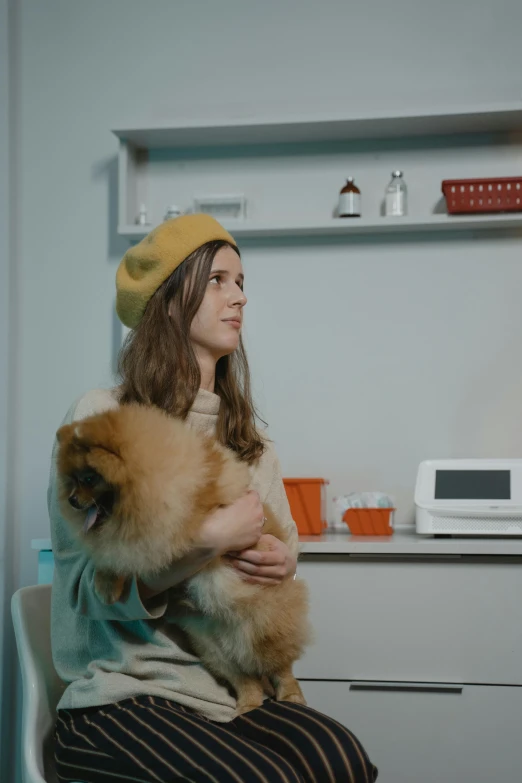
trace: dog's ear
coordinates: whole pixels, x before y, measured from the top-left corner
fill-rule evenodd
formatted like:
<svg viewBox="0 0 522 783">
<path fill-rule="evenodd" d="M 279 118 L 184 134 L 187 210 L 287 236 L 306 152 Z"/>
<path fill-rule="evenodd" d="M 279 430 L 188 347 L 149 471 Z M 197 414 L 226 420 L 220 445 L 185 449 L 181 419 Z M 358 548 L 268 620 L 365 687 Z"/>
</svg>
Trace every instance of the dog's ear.
<svg viewBox="0 0 522 783">
<path fill-rule="evenodd" d="M 72 430 L 72 440 L 75 445 L 86 450 L 101 449 L 120 459 L 121 455 L 118 440 L 115 430 L 110 421 L 103 414 L 90 419 L 86 419 L 72 424 L 70 426 Z"/>
<path fill-rule="evenodd" d="M 57 434 L 59 445 L 59 455 L 75 460 L 77 458 L 101 475 L 110 484 L 122 484 L 126 478 L 126 469 L 121 453 L 121 442 L 118 436 L 118 429 L 108 414 L 100 414 L 62 426 Z"/>
<path fill-rule="evenodd" d="M 71 425 L 62 425 L 56 433 L 57 440 L 59 444 L 66 442 L 70 438 L 72 427 Z"/>
<path fill-rule="evenodd" d="M 119 459 L 121 456 L 109 430 L 103 426 L 93 425 L 88 421 L 86 423 L 82 422 L 74 422 L 71 424 L 64 425 L 57 430 L 56 437 L 59 445 L 66 448 L 69 444 L 82 451 L 88 452 L 94 449 L 100 449 Z"/>
<path fill-rule="evenodd" d="M 109 484 L 122 484 L 126 478 L 126 469 L 121 453 L 121 443 L 118 437 L 118 432 L 109 415 L 102 414 L 73 424 L 72 443 L 85 453 L 85 462 L 102 476 Z"/>
</svg>

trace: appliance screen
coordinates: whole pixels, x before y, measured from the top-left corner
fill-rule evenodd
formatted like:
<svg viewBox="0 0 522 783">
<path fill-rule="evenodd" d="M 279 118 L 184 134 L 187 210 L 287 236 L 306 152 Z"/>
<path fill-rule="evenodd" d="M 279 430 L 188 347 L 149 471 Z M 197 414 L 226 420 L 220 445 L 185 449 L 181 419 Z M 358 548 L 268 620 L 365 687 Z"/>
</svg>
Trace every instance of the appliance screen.
<svg viewBox="0 0 522 783">
<path fill-rule="evenodd" d="M 511 499 L 510 470 L 436 470 L 435 491 L 435 499 L 459 499 L 482 500 L 506 500 Z"/>
</svg>

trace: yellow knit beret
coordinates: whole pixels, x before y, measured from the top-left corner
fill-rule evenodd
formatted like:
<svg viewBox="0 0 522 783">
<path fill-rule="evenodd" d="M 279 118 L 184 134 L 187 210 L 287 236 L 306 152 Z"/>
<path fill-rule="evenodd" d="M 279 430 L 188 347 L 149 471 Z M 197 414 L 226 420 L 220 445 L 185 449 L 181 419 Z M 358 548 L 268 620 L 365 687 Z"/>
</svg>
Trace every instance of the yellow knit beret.
<svg viewBox="0 0 522 783">
<path fill-rule="evenodd" d="M 139 324 L 149 300 L 158 288 L 183 261 L 194 251 L 208 242 L 215 240 L 223 240 L 235 246 L 235 240 L 212 216 L 204 214 L 191 214 L 165 221 L 153 230 L 141 241 L 127 251 L 119 265 L 116 276 L 116 309 L 118 316 L 124 325 L 133 329 Z"/>
</svg>

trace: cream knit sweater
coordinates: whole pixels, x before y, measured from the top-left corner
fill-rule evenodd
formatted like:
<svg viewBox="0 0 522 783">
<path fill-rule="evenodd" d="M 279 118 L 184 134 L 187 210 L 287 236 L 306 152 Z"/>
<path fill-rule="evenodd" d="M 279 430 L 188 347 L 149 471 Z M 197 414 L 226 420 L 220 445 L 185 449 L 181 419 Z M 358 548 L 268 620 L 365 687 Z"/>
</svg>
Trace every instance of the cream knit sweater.
<svg viewBox="0 0 522 783">
<path fill-rule="evenodd" d="M 48 498 L 55 566 L 52 590 L 51 634 L 53 658 L 56 670 L 67 686 L 57 708 L 70 709 L 101 705 L 144 694 L 160 696 L 194 709 L 215 722 L 231 721 L 236 715 L 235 700 L 226 687 L 217 683 L 213 677 L 187 649 L 183 636 L 175 623 L 174 602 L 169 602 L 168 591 L 144 603 L 140 600 L 135 579 L 127 600 L 108 606 L 98 599 L 93 588 L 94 567 L 61 515 L 58 500 L 54 444 Z M 291 516 L 281 476 L 280 465 L 270 442 L 258 464 L 251 469 L 253 487 L 291 533 L 291 548 L 297 553 L 297 532 Z M 206 433 L 215 433 L 220 400 L 216 394 L 200 390 L 188 418 L 189 425 Z M 68 423 L 117 406 L 114 390 L 95 390 L 86 394 L 69 409 L 63 423 Z"/>
</svg>

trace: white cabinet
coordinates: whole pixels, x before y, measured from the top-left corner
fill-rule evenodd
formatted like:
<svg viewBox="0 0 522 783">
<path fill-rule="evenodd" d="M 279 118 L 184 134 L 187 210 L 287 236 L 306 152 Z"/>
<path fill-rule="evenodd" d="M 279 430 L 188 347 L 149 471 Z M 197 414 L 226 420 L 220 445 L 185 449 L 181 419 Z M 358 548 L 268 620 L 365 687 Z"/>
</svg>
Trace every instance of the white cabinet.
<svg viewBox="0 0 522 783">
<path fill-rule="evenodd" d="M 439 685 L 434 687 L 423 683 L 408 690 L 400 690 L 401 685 L 366 683 L 360 685 L 373 688 L 366 690 L 347 682 L 303 682 L 303 689 L 309 705 L 341 722 L 356 734 L 379 770 L 379 783 L 486 783 L 505 781 L 512 783 L 522 780 L 522 695 L 518 688 L 491 686 L 465 686 L 448 691 Z"/>
<path fill-rule="evenodd" d="M 334 562 L 316 558 L 302 563 L 298 571 L 310 584 L 311 609 L 316 639 L 296 669 L 298 677 L 318 679 L 342 679 L 473 683 L 522 685 L 522 561 L 504 562 L 505 557 L 483 561 L 440 557 L 426 561 L 382 560 L 362 561 L 348 557 Z"/>
<path fill-rule="evenodd" d="M 344 553 L 328 536 L 306 548 L 298 572 L 309 583 L 315 642 L 295 668 L 309 705 L 339 720 L 358 736 L 379 769 L 382 783 L 479 783 L 522 780 L 522 542 L 473 542 L 466 544 L 425 540 L 412 555 L 415 538 L 395 534 L 393 543 L 348 538 Z"/>
</svg>

